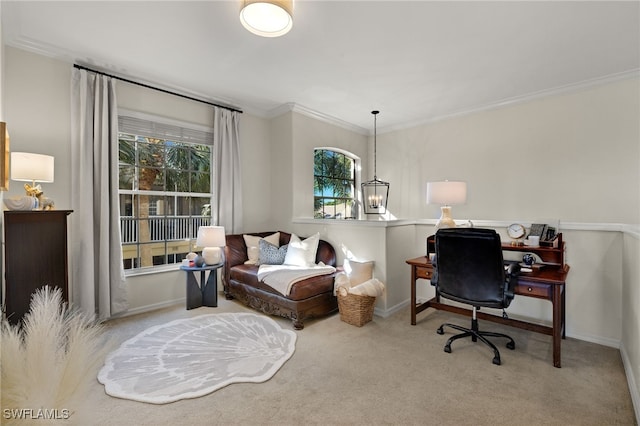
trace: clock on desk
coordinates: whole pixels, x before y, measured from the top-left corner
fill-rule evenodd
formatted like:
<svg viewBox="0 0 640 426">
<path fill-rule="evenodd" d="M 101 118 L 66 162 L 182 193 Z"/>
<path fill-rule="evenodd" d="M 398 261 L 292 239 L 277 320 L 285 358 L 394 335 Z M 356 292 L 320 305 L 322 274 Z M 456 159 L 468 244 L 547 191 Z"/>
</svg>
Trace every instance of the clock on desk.
<svg viewBox="0 0 640 426">
<path fill-rule="evenodd" d="M 523 245 L 523 240 L 526 234 L 526 230 L 524 226 L 518 223 L 514 223 L 507 227 L 507 234 L 512 240 L 511 245 Z"/>
</svg>

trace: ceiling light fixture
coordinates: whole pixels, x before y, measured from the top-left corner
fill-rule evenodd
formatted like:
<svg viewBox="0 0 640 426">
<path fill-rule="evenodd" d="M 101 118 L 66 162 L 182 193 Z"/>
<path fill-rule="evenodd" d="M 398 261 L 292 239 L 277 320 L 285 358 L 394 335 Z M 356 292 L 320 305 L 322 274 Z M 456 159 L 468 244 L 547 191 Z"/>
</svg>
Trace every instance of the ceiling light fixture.
<svg viewBox="0 0 640 426">
<path fill-rule="evenodd" d="M 264 37 L 279 37 L 289 32 L 293 25 L 293 0 L 243 0 L 240 15 L 240 21 L 245 28 L 252 33 Z"/>
<path fill-rule="evenodd" d="M 379 111 L 372 111 L 374 118 L 374 179 L 370 181 L 364 182 L 361 185 L 364 209 L 365 214 L 385 214 L 386 212 L 389 189 L 390 183 L 382 181 L 377 178 L 376 168 L 377 146 L 377 122 L 376 117 Z"/>
</svg>

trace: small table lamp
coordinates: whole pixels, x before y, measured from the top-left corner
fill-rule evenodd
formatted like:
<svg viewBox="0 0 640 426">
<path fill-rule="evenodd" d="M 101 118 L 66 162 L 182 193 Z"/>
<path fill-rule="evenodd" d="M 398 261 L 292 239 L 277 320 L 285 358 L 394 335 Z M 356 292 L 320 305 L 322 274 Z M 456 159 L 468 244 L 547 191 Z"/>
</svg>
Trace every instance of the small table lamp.
<svg viewBox="0 0 640 426">
<path fill-rule="evenodd" d="M 223 261 L 223 257 L 221 247 L 226 246 L 225 229 L 221 226 L 200 226 L 198 230 L 197 237 L 196 246 L 203 248 L 202 253 L 202 257 L 207 265 L 212 265 L 220 263 Z"/>
<path fill-rule="evenodd" d="M 441 204 L 441 216 L 436 225 L 436 229 L 445 228 L 451 228 L 456 227 L 455 222 L 451 216 L 451 205 L 462 204 L 466 202 L 467 187 L 466 182 L 454 181 L 442 181 L 438 182 L 427 182 L 427 204 Z"/>
<path fill-rule="evenodd" d="M 41 182 L 50 183 L 54 181 L 54 156 L 31 153 L 19 152 L 11 152 L 11 179 L 17 181 L 23 181 L 30 182 L 34 188 L 37 182 Z"/>
</svg>

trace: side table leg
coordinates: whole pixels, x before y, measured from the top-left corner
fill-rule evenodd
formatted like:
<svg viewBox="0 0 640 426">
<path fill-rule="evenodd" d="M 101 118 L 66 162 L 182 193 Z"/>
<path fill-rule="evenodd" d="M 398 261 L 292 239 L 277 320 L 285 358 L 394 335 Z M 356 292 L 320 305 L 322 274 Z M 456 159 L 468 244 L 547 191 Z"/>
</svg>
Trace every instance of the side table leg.
<svg viewBox="0 0 640 426">
<path fill-rule="evenodd" d="M 217 269 L 209 271 L 209 275 L 205 284 L 204 279 L 204 270 L 203 272 L 202 283 L 203 281 L 202 298 L 202 302 L 204 306 L 211 307 L 217 307 Z"/>
<path fill-rule="evenodd" d="M 187 271 L 186 292 L 186 309 L 188 310 L 200 307 L 202 306 L 203 298 L 202 292 L 195 277 L 195 273 L 191 271 Z"/>
</svg>

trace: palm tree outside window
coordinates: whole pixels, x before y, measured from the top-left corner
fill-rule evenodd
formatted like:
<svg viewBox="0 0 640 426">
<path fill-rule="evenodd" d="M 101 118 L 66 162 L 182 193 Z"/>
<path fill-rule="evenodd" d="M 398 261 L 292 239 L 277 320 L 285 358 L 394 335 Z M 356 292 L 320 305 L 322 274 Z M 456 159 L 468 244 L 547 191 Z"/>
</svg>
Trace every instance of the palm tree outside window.
<svg viewBox="0 0 640 426">
<path fill-rule="evenodd" d="M 327 219 L 355 219 L 357 212 L 354 195 L 356 186 L 356 159 L 342 152 L 328 148 L 315 148 L 314 153 L 314 218 Z"/>
</svg>

